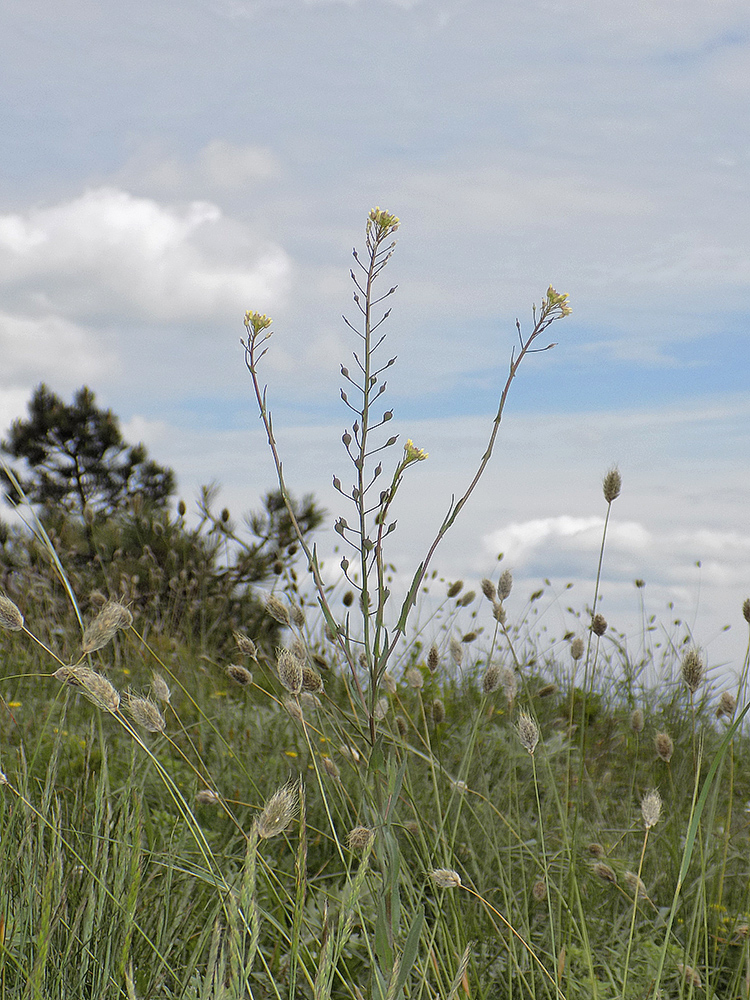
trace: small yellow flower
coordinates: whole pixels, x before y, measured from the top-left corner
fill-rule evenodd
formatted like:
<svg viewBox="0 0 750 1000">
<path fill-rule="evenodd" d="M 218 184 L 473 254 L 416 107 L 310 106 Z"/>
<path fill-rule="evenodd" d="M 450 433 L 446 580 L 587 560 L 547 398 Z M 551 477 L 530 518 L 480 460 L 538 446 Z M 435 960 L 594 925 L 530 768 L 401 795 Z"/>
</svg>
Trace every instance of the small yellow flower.
<svg viewBox="0 0 750 1000">
<path fill-rule="evenodd" d="M 244 323 L 248 330 L 256 335 L 271 325 L 272 319 L 264 314 L 252 311 L 247 311 L 245 315 Z"/>
<path fill-rule="evenodd" d="M 406 465 L 415 462 L 422 461 L 428 458 L 428 452 L 415 446 L 412 440 L 408 439 L 404 448 L 405 456 L 404 460 Z"/>
</svg>

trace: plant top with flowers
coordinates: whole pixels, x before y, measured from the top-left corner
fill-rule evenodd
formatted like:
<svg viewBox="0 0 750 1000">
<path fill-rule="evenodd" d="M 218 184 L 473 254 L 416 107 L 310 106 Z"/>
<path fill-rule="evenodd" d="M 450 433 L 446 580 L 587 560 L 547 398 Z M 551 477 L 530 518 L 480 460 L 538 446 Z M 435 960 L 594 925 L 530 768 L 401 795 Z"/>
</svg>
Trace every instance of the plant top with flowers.
<svg viewBox="0 0 750 1000">
<path fill-rule="evenodd" d="M 354 416 L 341 438 L 353 468 L 353 481 L 345 486 L 337 475 L 333 477 L 333 486 L 353 507 L 352 517 L 339 516 L 333 525 L 350 551 L 341 558 L 341 570 L 359 597 L 361 625 L 355 629 L 348 614 L 345 623 L 337 621 L 326 595 L 316 550 L 298 531 L 298 539 L 308 559 L 318 599 L 329 632 L 336 638 L 348 664 L 361 705 L 368 714 L 370 735 L 374 739 L 379 685 L 400 638 L 405 634 L 409 617 L 437 546 L 458 516 L 480 480 L 492 454 L 512 380 L 526 355 L 552 349 L 553 343 L 540 348 L 533 345 L 552 323 L 571 314 L 568 296 L 549 287 L 540 307 L 533 306 L 534 329 L 525 337 L 517 320 L 519 344 L 512 352 L 508 373 L 486 447 L 473 478 L 458 499 L 453 498 L 424 559 L 419 563 L 394 625 L 387 622 L 385 609 L 391 596 L 386 577 L 385 541 L 397 528 L 392 516 L 392 506 L 406 470 L 429 457 L 409 439 L 396 463 L 389 485 L 377 489 L 384 471 L 381 453 L 397 445 L 398 435 L 390 435 L 383 441 L 385 427 L 393 418 L 393 410 L 375 408 L 388 387 L 383 375 L 396 363 L 395 355 L 382 362 L 381 356 L 386 334 L 379 329 L 391 313 L 390 308 L 378 313 L 378 307 L 397 291 L 394 285 L 380 296 L 374 287 L 397 247 L 393 236 L 400 226 L 399 218 L 377 207 L 369 213 L 366 228 L 366 255 L 352 251 L 356 267 L 349 272 L 355 289 L 353 299 L 359 314 L 358 326 L 343 318 L 360 343 L 353 353 L 354 369 L 340 365 L 345 386 L 340 389 L 341 400 Z M 267 387 L 261 386 L 258 367 L 272 334 L 270 317 L 249 310 L 245 316 L 247 339 L 242 341 L 246 362 L 276 468 L 280 488 L 293 523 L 294 518 L 267 399 Z M 365 665 L 369 681 L 366 691 L 359 680 L 358 664 Z"/>
</svg>

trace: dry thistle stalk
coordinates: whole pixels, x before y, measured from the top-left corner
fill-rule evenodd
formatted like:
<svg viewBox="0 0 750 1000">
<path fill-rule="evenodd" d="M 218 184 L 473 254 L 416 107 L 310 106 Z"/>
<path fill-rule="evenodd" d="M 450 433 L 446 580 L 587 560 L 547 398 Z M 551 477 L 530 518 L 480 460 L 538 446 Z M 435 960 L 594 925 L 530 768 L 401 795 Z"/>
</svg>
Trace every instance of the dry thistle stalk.
<svg viewBox="0 0 750 1000">
<path fill-rule="evenodd" d="M 253 676 L 251 672 L 241 665 L 237 664 L 229 664 L 226 668 L 226 673 L 231 680 L 240 686 L 247 686 L 252 684 Z"/>
<path fill-rule="evenodd" d="M 696 691 L 702 682 L 704 677 L 704 663 L 697 649 L 691 648 L 685 654 L 682 660 L 681 669 L 682 677 L 692 696 Z"/>
<path fill-rule="evenodd" d="M 96 617 L 85 629 L 82 641 L 82 653 L 87 654 L 99 650 L 108 644 L 118 631 L 130 627 L 133 621 L 132 615 L 128 608 L 118 602 L 108 601 Z"/>
<path fill-rule="evenodd" d="M 303 681 L 303 667 L 301 661 L 288 649 L 280 647 L 277 651 L 277 671 L 279 679 L 283 686 L 292 694 L 298 694 L 302 691 Z"/>
<path fill-rule="evenodd" d="M 437 868 L 429 871 L 428 876 L 435 885 L 443 889 L 450 889 L 458 887 L 462 884 L 460 876 L 455 870 L 442 868 Z"/>
<path fill-rule="evenodd" d="M 84 666 L 63 666 L 54 672 L 53 676 L 62 682 L 77 689 L 97 707 L 107 712 L 114 713 L 118 710 L 120 703 L 120 698 L 119 694 L 112 684 L 102 675 Z"/>
<path fill-rule="evenodd" d="M 126 701 L 128 711 L 135 723 L 150 732 L 163 733 L 166 727 L 166 723 L 164 718 L 156 704 L 148 698 L 138 697 L 128 694 Z"/>
<path fill-rule="evenodd" d="M 674 743 L 670 736 L 664 732 L 656 733 L 654 741 L 656 751 L 660 759 L 669 764 L 672 757 L 674 749 Z"/>
<path fill-rule="evenodd" d="M 538 726 L 535 720 L 527 713 L 522 711 L 519 715 L 517 728 L 519 740 L 528 753 L 533 756 L 539 741 L 540 736 Z"/>
<path fill-rule="evenodd" d="M 4 595 L 0 594 L 0 628 L 10 631 L 19 631 L 23 629 L 24 623 L 24 618 L 16 604 Z"/>
<path fill-rule="evenodd" d="M 660 817 L 662 808 L 662 800 L 658 790 L 652 789 L 646 793 L 641 802 L 641 810 L 644 823 L 647 830 L 655 826 Z"/>
<path fill-rule="evenodd" d="M 233 635 L 239 651 L 244 655 L 250 656 L 253 660 L 257 658 L 257 649 L 254 642 L 244 633 L 237 631 L 233 631 Z"/>
<path fill-rule="evenodd" d="M 622 484 L 621 474 L 616 466 L 610 469 L 606 474 L 603 480 L 603 493 L 606 501 L 609 505 L 620 495 Z"/>
<path fill-rule="evenodd" d="M 256 820 L 256 828 L 260 839 L 268 839 L 284 832 L 297 815 L 302 791 L 300 782 L 283 786 L 275 792 L 265 805 L 260 815 Z"/>
</svg>

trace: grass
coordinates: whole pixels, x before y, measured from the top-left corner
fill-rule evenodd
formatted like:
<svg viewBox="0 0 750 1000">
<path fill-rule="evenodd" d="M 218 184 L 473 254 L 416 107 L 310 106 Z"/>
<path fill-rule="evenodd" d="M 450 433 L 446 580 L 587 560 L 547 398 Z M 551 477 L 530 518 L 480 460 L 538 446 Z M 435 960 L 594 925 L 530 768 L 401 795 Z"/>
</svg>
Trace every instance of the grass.
<svg viewBox="0 0 750 1000">
<path fill-rule="evenodd" d="M 375 412 L 383 385 L 375 283 L 393 251 L 394 217 L 375 209 L 368 221 L 366 259 L 357 258 L 358 374 L 342 371 L 353 422 L 343 441 L 353 467 L 352 487 L 337 485 L 355 515 L 336 521 L 344 550 L 339 583 L 327 586 L 316 550 L 299 534 L 311 570 L 309 587 L 287 566 L 265 604 L 269 619 L 283 627 L 282 647 L 269 647 L 239 633 L 232 657 L 176 642 L 150 624 L 146 610 L 89 602 L 71 586 L 52 540 L 38 531 L 30 588 L 16 603 L 0 597 L 0 653 L 4 664 L 0 723 L 0 998 L 179 1000 L 549 998 L 746 997 L 750 996 L 749 740 L 742 726 L 748 657 L 734 691 L 715 692 L 700 652 L 679 626 L 659 645 L 645 616 L 641 636 L 622 636 L 598 613 L 598 584 L 606 570 L 606 532 L 622 485 L 616 469 L 604 476 L 605 529 L 591 606 L 565 613 L 570 628 L 554 638 L 543 625 L 544 594 L 519 595 L 507 570 L 474 586 L 438 578 L 431 557 L 477 484 L 492 453 L 511 380 L 545 328 L 568 313 L 567 299 L 550 289 L 526 339 L 521 335 L 478 474 L 450 508 L 400 605 L 391 612 L 386 546 L 400 482 L 426 455 L 409 440 L 380 488 L 390 420 Z M 247 363 L 286 497 L 268 400 L 259 375 L 271 321 L 248 312 Z M 84 611 L 58 618 L 61 599 Z"/>
</svg>

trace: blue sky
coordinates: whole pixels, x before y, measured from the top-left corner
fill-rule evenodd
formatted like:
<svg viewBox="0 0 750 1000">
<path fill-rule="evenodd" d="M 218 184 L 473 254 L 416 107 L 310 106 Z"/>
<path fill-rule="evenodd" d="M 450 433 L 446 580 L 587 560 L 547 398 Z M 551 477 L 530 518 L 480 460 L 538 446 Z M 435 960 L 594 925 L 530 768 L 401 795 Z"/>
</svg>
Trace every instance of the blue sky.
<svg viewBox="0 0 750 1000">
<path fill-rule="evenodd" d="M 549 282 L 570 294 L 574 315 L 553 329 L 558 348 L 531 359 L 514 386 L 496 462 L 436 564 L 444 574 L 477 579 L 495 569 L 494 552 L 503 545 L 521 586 L 574 579 L 579 605 L 589 598 L 602 474 L 618 461 L 626 484 L 615 512 L 621 520 L 608 557 L 604 608 L 622 628 L 636 629 L 638 605 L 631 578 L 646 578 L 649 610 L 660 616 L 670 601 L 694 627 L 712 662 L 740 663 L 747 638 L 740 605 L 750 591 L 750 536 L 747 529 L 750 446 L 750 199 L 750 12 L 743 1 L 595 0 L 206 0 L 106 2 L 11 0 L 0 10 L 0 104 L 5 142 L 0 177 L 0 426 L 23 414 L 31 391 L 42 379 L 66 396 L 85 381 L 120 415 L 130 436 L 144 439 L 156 459 L 174 466 L 188 501 L 200 483 L 218 478 L 234 511 L 249 510 L 272 481 L 238 343 L 246 308 L 272 314 L 276 331 L 266 365 L 271 396 L 297 493 L 312 490 L 337 513 L 329 476 L 343 471 L 338 366 L 352 351 L 340 313 L 352 314 L 347 272 L 369 209 L 376 203 L 400 215 L 399 245 L 385 280 L 396 283 L 388 346 L 400 358 L 388 385 L 400 431 L 431 451 L 405 489 L 398 556 L 411 566 L 479 456 L 520 318 L 525 327 Z"/>
</svg>

